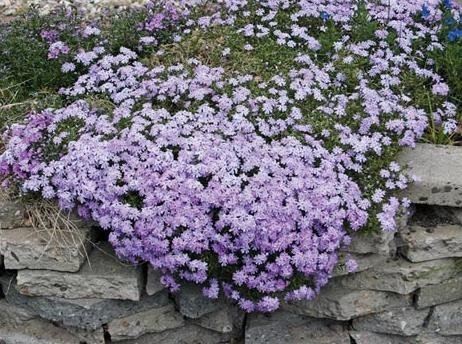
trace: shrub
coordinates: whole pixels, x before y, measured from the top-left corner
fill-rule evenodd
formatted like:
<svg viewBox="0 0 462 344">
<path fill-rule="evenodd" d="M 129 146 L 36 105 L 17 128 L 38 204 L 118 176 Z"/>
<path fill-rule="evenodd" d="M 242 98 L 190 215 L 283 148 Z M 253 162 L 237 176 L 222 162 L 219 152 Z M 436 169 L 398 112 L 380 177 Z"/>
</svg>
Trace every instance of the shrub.
<svg viewBox="0 0 462 344">
<path fill-rule="evenodd" d="M 65 84 L 59 93 L 70 102 L 66 107 L 30 113 L 24 123 L 13 125 L 6 133 L 7 148 L 0 160 L 0 169 L 7 183 L 19 183 L 23 191 L 58 200 L 63 209 L 77 208 L 81 216 L 92 218 L 110 232 L 109 239 L 120 256 L 132 262 L 147 261 L 163 273 L 162 282 L 175 292 L 184 280 L 202 284 L 204 294 L 215 299 L 221 291 L 248 312 L 277 310 L 281 298 L 288 301 L 313 298 L 329 280 L 338 261 L 338 249 L 350 243 L 350 234 L 362 228 L 396 230 L 395 215 L 410 202 L 395 195 L 411 181 L 393 159 L 402 147 L 412 146 L 424 136 L 430 122 L 449 137 L 454 131 L 457 108 L 450 100 L 451 91 L 430 56 L 442 50 L 446 35 L 440 30 L 444 16 L 458 17 L 457 11 L 445 4 L 404 1 L 391 5 L 386 1 L 291 1 L 287 0 L 206 2 L 190 0 L 180 6 L 167 2 L 162 8 L 151 7 L 138 25 L 141 33 L 137 49 L 122 47 L 114 54 L 105 40 L 97 41 L 92 51 L 76 51 L 74 62 L 60 61 L 74 64 L 78 78 L 69 88 Z M 57 45 L 50 44 L 51 58 L 67 49 L 65 40 Z"/>
</svg>

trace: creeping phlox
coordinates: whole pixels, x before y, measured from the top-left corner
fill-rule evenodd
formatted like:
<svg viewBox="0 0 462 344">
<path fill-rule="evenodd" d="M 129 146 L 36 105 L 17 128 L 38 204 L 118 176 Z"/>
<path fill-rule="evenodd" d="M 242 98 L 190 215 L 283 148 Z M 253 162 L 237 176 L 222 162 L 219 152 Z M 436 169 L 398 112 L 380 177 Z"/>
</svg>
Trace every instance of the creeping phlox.
<svg viewBox="0 0 462 344">
<path fill-rule="evenodd" d="M 281 300 L 312 299 L 328 281 L 339 261 L 338 250 L 351 242 L 350 234 L 364 227 L 370 221 L 388 232 L 396 229 L 395 218 L 400 208 L 408 206 L 409 201 L 395 196 L 395 191 L 405 189 L 410 180 L 396 162 L 380 160 L 403 146 L 414 146 L 426 129 L 430 118 L 444 124 L 448 132 L 454 129 L 455 106 L 447 100 L 448 86 L 425 59 L 427 52 L 442 48 L 437 36 L 443 11 L 438 1 L 409 1 L 269 0 L 265 1 L 235 0 L 208 1 L 188 0 L 180 6 L 169 2 L 139 26 L 153 35 L 141 37 L 140 47 L 149 46 L 161 56 L 158 32 L 176 25 L 179 29 L 171 38 L 171 44 L 185 40 L 195 32 L 227 27 L 243 40 L 241 47 L 222 47 L 223 66 L 213 66 L 197 57 L 149 66 L 140 62 L 137 52 L 124 48 L 117 54 L 109 54 L 99 45 L 90 51 L 80 51 L 63 64 L 63 72 L 85 70 L 72 87 L 62 89 L 61 93 L 74 100 L 69 106 L 30 114 L 25 123 L 12 126 L 5 135 L 6 149 L 0 160 L 0 170 L 3 175 L 19 181 L 24 192 L 37 192 L 47 199 L 57 199 L 62 209 L 77 209 L 80 215 L 95 220 L 110 233 L 109 240 L 120 256 L 132 262 L 146 261 L 162 273 L 162 282 L 174 292 L 180 288 L 182 281 L 191 281 L 202 285 L 204 295 L 215 299 L 222 293 L 236 302 L 246 311 L 270 312 L 277 309 Z M 285 50 L 294 52 L 289 69 L 268 65 L 265 77 L 228 69 L 226 61 L 236 54 L 258 54 L 260 45 L 270 40 Z M 412 94 L 405 89 L 405 77 L 417 77 L 437 101 L 432 114 L 414 105 Z M 353 37 L 359 12 L 376 25 L 365 39 Z M 69 53 L 52 30 L 42 34 L 50 43 L 50 59 Z M 103 110 L 86 101 L 90 95 L 108 100 L 113 106 Z M 340 33 L 327 47 L 319 35 L 330 30 Z M 99 29 L 93 27 L 83 30 L 87 36 L 99 35 Z M 356 270 L 356 261 L 348 259 L 346 269 Z"/>
</svg>

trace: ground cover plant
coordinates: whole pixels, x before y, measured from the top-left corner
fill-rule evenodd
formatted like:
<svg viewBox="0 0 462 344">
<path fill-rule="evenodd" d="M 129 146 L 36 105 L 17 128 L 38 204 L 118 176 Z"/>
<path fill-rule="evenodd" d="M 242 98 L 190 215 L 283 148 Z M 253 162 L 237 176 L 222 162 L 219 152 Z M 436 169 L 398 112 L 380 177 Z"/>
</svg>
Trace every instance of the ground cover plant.
<svg viewBox="0 0 462 344">
<path fill-rule="evenodd" d="M 4 135 L 5 150 L 0 159 L 0 171 L 4 178 L 3 185 L 29 195 L 57 200 L 62 209 L 76 209 L 81 216 L 94 219 L 109 232 L 109 240 L 121 257 L 134 263 L 146 261 L 162 273 L 162 283 L 177 292 L 184 280 L 202 284 L 204 295 L 216 299 L 221 292 L 247 311 L 269 312 L 278 308 L 282 300 L 312 299 L 328 281 L 339 259 L 338 249 L 349 244 L 352 231 L 396 230 L 396 215 L 410 204 L 398 195 L 412 180 L 395 161 L 398 151 L 422 141 L 450 144 L 456 142 L 461 112 L 462 29 L 459 8 L 449 1 L 226 0 L 220 1 L 187 0 L 179 3 L 167 1 L 102 22 L 65 13 L 51 22 L 35 17 L 10 28 L 0 42 L 10 53 L 1 55 L 10 97 L 16 86 L 21 84 L 19 97 L 31 97 L 47 109 L 36 108 L 21 121 L 22 106 L 2 115 L 2 122 L 8 125 Z M 34 42 L 37 61 L 25 58 L 21 63 L 12 58 L 11 52 L 25 49 L 21 39 Z M 344 262 L 349 271 L 357 268 L 353 259 Z"/>
</svg>

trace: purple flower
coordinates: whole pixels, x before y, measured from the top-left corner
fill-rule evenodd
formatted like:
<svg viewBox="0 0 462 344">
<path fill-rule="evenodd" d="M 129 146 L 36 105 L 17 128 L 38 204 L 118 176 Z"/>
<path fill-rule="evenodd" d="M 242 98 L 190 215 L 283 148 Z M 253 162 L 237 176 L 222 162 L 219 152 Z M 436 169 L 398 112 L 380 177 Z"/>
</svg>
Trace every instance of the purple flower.
<svg viewBox="0 0 462 344">
<path fill-rule="evenodd" d="M 74 71 L 76 67 L 75 66 L 74 64 L 69 62 L 64 62 L 61 67 L 61 71 L 64 73 L 68 73 Z"/>
<path fill-rule="evenodd" d="M 432 90 L 433 94 L 437 95 L 446 96 L 448 95 L 449 89 L 448 85 L 444 83 L 438 83 L 434 85 L 433 84 Z"/>
<path fill-rule="evenodd" d="M 60 55 L 64 55 L 68 54 L 70 50 L 66 43 L 65 43 L 61 41 L 56 41 L 51 44 L 48 51 L 48 59 L 57 59 Z"/>
<path fill-rule="evenodd" d="M 405 188 L 410 180 L 398 164 L 389 162 L 388 154 L 402 146 L 414 146 L 428 127 L 430 114 L 415 106 L 411 95 L 400 92 L 410 72 L 438 98 L 447 96 L 450 90 L 432 64 L 422 64 L 429 51 L 442 48 L 437 40 L 441 10 L 437 5 L 405 1 L 385 7 L 374 1 L 367 2 L 368 19 L 379 26 L 373 39 L 350 39 L 358 6 L 351 0 L 340 6 L 334 1 L 290 2 L 270 1 L 251 3 L 246 1 L 224 0 L 203 8 L 202 1 L 165 2 L 148 7 L 146 19 L 137 27 L 142 33 L 138 49 L 151 45 L 162 62 L 148 68 L 133 50 L 123 48 L 112 56 L 96 27 L 87 26 L 81 34 L 97 44 L 71 52 L 67 44 L 44 32 L 43 39 L 50 42 L 49 59 L 61 58 L 63 72 L 79 72 L 75 84 L 60 91 L 68 99 L 65 107 L 31 114 L 24 123 L 11 126 L 4 137 L 5 150 L 0 159 L 0 174 L 21 184 L 22 192 L 39 192 L 44 198 L 55 198 L 63 210 L 77 208 L 80 215 L 97 221 L 109 234 L 109 239 L 119 256 L 133 263 L 148 262 L 162 274 L 161 282 L 175 293 L 185 281 L 200 284 L 204 295 L 215 299 L 222 293 L 248 312 L 271 312 L 278 308 L 281 301 L 312 300 L 331 277 L 339 259 L 338 250 L 351 242 L 351 231 L 361 230 L 372 216 L 384 231 L 396 231 L 395 215 L 410 201 L 397 199 L 392 193 Z M 162 44 L 176 44 L 195 34 L 222 27 L 240 36 L 237 46 L 222 48 L 223 66 L 208 66 L 202 56 L 177 60 L 161 58 L 171 53 Z M 234 50 L 262 63 L 266 70 L 260 75 L 239 73 L 228 65 Z M 430 115 L 449 133 L 454 129 L 457 107 L 442 99 Z M 280 46 L 267 54 L 287 50 L 287 66 L 273 65 L 255 52 L 269 42 Z M 329 47 L 320 34 L 328 28 L 315 26 L 322 18 L 343 32 Z M 107 99 L 108 109 L 93 108 L 85 99 Z M 347 271 L 356 270 L 357 264 L 350 256 L 346 262 Z M 421 24 L 427 9 L 432 14 Z M 388 40 L 389 34 L 397 35 L 397 40 Z"/>
<path fill-rule="evenodd" d="M 59 32 L 55 30 L 51 29 L 45 29 L 40 32 L 40 34 L 41 38 L 45 40 L 48 43 L 53 43 L 57 41 L 59 36 Z"/>
<path fill-rule="evenodd" d="M 349 273 L 353 273 L 357 271 L 358 269 L 358 264 L 356 260 L 350 257 L 349 257 L 346 262 L 345 264 L 346 268 Z"/>
</svg>

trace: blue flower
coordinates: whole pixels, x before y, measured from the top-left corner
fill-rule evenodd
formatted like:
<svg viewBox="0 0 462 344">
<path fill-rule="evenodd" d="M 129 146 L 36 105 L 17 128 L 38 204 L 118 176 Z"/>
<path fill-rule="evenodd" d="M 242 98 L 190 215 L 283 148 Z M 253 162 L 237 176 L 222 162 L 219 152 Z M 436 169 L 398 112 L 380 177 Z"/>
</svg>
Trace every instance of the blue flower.
<svg viewBox="0 0 462 344">
<path fill-rule="evenodd" d="M 450 25 L 454 24 L 455 22 L 454 18 L 450 17 L 445 19 L 445 24 Z"/>
<path fill-rule="evenodd" d="M 430 11 L 427 5 L 425 3 L 422 7 L 421 12 L 421 16 L 424 18 L 428 18 L 430 15 Z"/>
<path fill-rule="evenodd" d="M 443 0 L 443 3 L 446 8 L 451 9 L 453 8 L 453 5 L 452 0 Z"/>
<path fill-rule="evenodd" d="M 462 38 L 462 29 L 456 29 L 449 31 L 448 35 L 448 39 L 450 42 L 454 42 L 458 40 L 460 38 Z"/>
<path fill-rule="evenodd" d="M 330 16 L 327 12 L 323 11 L 322 11 L 320 15 L 321 19 L 324 21 L 328 20 L 330 17 Z"/>
</svg>

